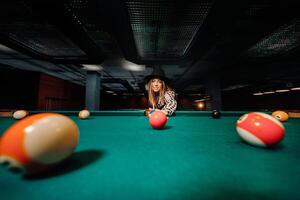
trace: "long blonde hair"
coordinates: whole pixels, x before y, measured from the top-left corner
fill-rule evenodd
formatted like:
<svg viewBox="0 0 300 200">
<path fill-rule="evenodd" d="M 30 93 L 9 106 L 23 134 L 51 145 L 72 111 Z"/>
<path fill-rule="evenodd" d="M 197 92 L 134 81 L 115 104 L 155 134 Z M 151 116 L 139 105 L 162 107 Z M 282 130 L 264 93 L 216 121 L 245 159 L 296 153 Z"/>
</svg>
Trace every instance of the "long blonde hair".
<svg viewBox="0 0 300 200">
<path fill-rule="evenodd" d="M 169 87 L 167 86 L 163 80 L 159 80 L 162 82 L 162 88 L 158 93 L 158 95 L 156 95 L 154 91 L 152 89 L 151 84 L 153 79 L 149 80 L 147 84 L 148 92 L 148 100 L 150 105 L 155 108 L 158 108 L 158 106 L 157 104 L 163 105 L 165 102 L 164 95 L 166 91 L 167 91 Z"/>
</svg>

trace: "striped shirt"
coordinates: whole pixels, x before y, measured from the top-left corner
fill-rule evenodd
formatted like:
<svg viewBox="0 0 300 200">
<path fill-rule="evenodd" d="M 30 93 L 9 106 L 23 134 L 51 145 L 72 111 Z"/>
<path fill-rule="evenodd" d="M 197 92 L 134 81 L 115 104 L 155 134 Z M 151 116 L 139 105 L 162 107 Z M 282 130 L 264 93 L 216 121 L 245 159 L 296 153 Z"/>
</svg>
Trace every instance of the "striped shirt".
<svg viewBox="0 0 300 200">
<path fill-rule="evenodd" d="M 160 104 L 160 101 L 158 104 L 158 108 L 159 108 L 164 111 L 168 113 L 167 115 L 170 116 L 175 113 L 177 107 L 177 103 L 175 95 L 175 92 L 172 90 L 167 90 L 165 93 L 164 97 L 164 101 L 163 103 L 165 104 Z"/>
</svg>

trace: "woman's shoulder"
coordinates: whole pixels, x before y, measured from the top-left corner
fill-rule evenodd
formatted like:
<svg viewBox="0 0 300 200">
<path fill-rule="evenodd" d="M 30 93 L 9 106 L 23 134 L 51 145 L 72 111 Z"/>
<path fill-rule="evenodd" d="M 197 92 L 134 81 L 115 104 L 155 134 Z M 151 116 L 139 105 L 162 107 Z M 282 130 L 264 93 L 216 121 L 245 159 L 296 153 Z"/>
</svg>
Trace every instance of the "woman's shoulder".
<svg viewBox="0 0 300 200">
<path fill-rule="evenodd" d="M 173 89 L 169 88 L 165 91 L 165 95 L 174 96 L 175 98 L 175 91 Z"/>
</svg>

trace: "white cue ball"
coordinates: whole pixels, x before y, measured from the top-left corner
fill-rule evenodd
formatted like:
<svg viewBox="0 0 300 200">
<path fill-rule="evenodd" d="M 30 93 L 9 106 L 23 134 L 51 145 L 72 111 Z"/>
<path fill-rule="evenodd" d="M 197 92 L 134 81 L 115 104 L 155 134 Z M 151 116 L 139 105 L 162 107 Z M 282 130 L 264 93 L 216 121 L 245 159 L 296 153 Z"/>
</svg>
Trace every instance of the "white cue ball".
<svg viewBox="0 0 300 200">
<path fill-rule="evenodd" d="M 20 119 L 24 118 L 29 114 L 28 111 L 24 110 L 18 110 L 13 113 L 13 118 L 16 119 Z"/>
</svg>

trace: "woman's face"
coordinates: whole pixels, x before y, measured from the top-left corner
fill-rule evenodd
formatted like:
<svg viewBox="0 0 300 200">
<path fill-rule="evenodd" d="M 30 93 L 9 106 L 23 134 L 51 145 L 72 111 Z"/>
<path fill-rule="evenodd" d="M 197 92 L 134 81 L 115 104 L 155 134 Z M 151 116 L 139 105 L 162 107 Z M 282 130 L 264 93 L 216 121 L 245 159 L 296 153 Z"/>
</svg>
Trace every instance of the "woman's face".
<svg viewBox="0 0 300 200">
<path fill-rule="evenodd" d="M 159 92 L 162 88 L 162 81 L 159 79 L 152 79 L 151 82 L 151 89 L 155 92 Z"/>
</svg>

